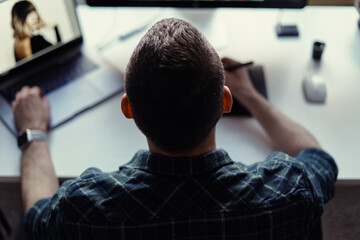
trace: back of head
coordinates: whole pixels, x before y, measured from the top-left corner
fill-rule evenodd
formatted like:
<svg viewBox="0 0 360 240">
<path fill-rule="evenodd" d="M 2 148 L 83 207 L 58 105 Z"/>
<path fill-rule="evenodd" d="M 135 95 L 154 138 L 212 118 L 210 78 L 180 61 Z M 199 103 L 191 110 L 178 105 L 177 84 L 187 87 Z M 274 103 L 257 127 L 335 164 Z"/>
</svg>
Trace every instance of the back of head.
<svg viewBox="0 0 360 240">
<path fill-rule="evenodd" d="M 176 153 L 192 149 L 199 145 L 208 135 L 222 115 L 222 99 L 224 83 L 224 70 L 220 58 L 212 47 L 200 32 L 190 24 L 184 21 L 176 19 L 165 19 L 155 24 L 142 39 L 134 51 L 127 68 L 125 85 L 135 121 L 140 130 L 160 148 L 169 152 Z"/>
</svg>

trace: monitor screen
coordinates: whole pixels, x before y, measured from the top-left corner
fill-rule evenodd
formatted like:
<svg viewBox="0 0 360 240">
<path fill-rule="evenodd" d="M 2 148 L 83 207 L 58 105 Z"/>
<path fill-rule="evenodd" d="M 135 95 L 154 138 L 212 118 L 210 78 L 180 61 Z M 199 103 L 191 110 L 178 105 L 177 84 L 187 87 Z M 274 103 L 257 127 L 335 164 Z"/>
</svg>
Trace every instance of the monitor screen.
<svg viewBox="0 0 360 240">
<path fill-rule="evenodd" d="M 0 12 L 2 19 L 0 26 L 0 32 L 1 36 L 0 41 L 1 48 L 0 55 L 0 80 L 15 68 L 21 67 L 37 60 L 47 54 L 54 51 L 67 44 L 81 37 L 80 29 L 78 23 L 75 10 L 75 6 L 73 0 L 55 0 L 51 1 L 45 0 L 0 0 Z"/>
<path fill-rule="evenodd" d="M 146 6 L 179 7 L 229 7 L 252 7 L 275 8 L 301 8 L 305 6 L 308 0 L 87 0 L 87 3 L 91 6 Z"/>
</svg>

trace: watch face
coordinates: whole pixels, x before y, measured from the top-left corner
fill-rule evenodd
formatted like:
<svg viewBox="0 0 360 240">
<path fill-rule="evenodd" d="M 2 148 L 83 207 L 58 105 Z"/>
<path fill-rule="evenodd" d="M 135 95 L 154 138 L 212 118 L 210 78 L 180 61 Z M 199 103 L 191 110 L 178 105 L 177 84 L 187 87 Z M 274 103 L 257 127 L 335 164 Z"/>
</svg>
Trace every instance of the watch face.
<svg viewBox="0 0 360 240">
<path fill-rule="evenodd" d="M 24 145 L 28 142 L 27 132 L 25 132 L 20 134 L 19 134 L 17 138 L 17 142 L 19 148 L 20 147 Z"/>
</svg>

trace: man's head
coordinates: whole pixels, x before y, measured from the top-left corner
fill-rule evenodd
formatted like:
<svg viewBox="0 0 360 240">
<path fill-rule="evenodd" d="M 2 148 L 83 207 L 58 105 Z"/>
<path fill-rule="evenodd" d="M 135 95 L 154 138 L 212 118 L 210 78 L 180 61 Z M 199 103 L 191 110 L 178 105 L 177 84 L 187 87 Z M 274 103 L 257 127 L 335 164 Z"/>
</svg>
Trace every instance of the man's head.
<svg viewBox="0 0 360 240">
<path fill-rule="evenodd" d="M 224 70 L 220 59 L 216 52 L 204 37 L 195 27 L 184 21 L 176 19 L 165 19 L 155 24 L 142 39 L 134 51 L 126 70 L 125 87 L 130 110 L 122 103 L 123 110 L 130 112 L 140 130 L 155 144 L 160 148 L 168 152 L 177 153 L 190 150 L 198 146 L 209 134 L 223 113 Z"/>
</svg>

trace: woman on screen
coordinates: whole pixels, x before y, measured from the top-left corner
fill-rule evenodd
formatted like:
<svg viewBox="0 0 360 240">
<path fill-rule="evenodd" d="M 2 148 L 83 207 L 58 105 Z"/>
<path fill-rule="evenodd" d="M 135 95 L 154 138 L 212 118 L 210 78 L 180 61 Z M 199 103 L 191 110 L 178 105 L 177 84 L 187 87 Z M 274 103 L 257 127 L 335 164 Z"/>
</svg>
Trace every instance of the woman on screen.
<svg viewBox="0 0 360 240">
<path fill-rule="evenodd" d="M 12 27 L 14 31 L 13 37 L 15 38 L 14 49 L 15 58 L 16 62 L 30 56 L 35 53 L 52 45 L 52 44 L 43 37 L 40 33 L 42 29 L 49 28 L 53 28 L 55 31 L 57 42 L 61 42 L 61 38 L 56 25 L 46 23 L 42 20 L 35 7 L 30 1 L 19 1 L 13 6 L 11 14 L 12 14 Z"/>
</svg>

